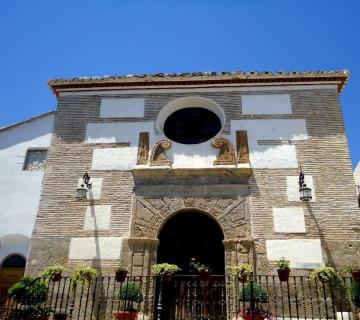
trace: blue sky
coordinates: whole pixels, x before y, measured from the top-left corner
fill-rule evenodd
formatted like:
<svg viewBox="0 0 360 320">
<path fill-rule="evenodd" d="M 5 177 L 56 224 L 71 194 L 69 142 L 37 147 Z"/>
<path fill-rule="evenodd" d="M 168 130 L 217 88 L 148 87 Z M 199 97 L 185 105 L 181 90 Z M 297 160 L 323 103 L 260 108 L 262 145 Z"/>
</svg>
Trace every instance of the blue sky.
<svg viewBox="0 0 360 320">
<path fill-rule="evenodd" d="M 341 97 L 353 165 L 360 161 L 360 1 L 302 0 L 245 0 L 239 1 L 221 0 L 166 1 L 76 0 L 49 1 L 39 0 L 2 0 L 0 11 L 0 127 L 55 109 L 57 103 L 47 87 L 47 79 L 64 77 L 127 74 L 161 72 L 222 71 L 242 70 L 274 71 L 350 69 L 350 80 Z"/>
</svg>

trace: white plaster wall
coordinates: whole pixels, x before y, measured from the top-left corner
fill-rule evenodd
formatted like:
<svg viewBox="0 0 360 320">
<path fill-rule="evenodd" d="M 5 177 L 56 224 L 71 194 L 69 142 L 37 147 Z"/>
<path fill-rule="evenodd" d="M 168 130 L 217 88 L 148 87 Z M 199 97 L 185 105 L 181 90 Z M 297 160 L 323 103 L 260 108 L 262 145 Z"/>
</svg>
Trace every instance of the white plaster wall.
<svg viewBox="0 0 360 320">
<path fill-rule="evenodd" d="M 287 188 L 287 195 L 288 201 L 300 201 L 299 185 L 298 180 L 299 182 L 299 176 L 287 176 L 287 182 L 286 180 Z M 304 180 L 305 183 L 308 187 L 312 189 L 312 198 L 311 202 L 315 202 L 316 197 L 315 196 L 315 188 L 313 178 L 311 175 L 305 175 Z"/>
<path fill-rule="evenodd" d="M 85 260 L 92 259 L 96 260 L 105 259 L 119 259 L 120 257 L 122 246 L 122 237 L 87 237 L 85 238 L 72 238 L 70 244 L 69 255 L 69 259 L 76 259 Z"/>
<path fill-rule="evenodd" d="M 52 135 L 54 115 L 52 114 L 45 117 L 24 123 L 20 125 L 0 132 L 0 232 L 0 236 L 8 234 L 21 234 L 30 237 L 32 232 L 38 207 L 44 171 L 22 171 L 27 149 L 37 147 L 49 147 Z"/>
<path fill-rule="evenodd" d="M 127 117 L 144 117 L 144 113 L 145 101 L 143 98 L 104 98 L 101 100 L 100 111 L 100 118 L 106 118 Z"/>
<path fill-rule="evenodd" d="M 304 216 L 304 212 L 303 208 L 290 207 L 286 208 L 273 208 L 273 213 L 274 231 L 281 233 L 305 233 L 306 231 Z"/>
<path fill-rule="evenodd" d="M 0 237 L 0 266 L 5 258 L 13 254 L 18 254 L 22 256 L 27 259 L 30 243 L 30 238 L 26 236 L 18 234 L 10 234 Z"/>
<path fill-rule="evenodd" d="M 242 114 L 246 115 L 249 114 L 291 114 L 292 110 L 290 98 L 290 94 L 273 94 L 271 95 L 242 95 L 241 100 L 242 98 Z"/>
<path fill-rule="evenodd" d="M 108 230 L 110 227 L 111 205 L 94 205 L 92 206 L 87 206 L 84 223 L 84 230 Z"/>
<path fill-rule="evenodd" d="M 357 165 L 356 169 L 355 167 L 354 175 L 355 183 L 356 185 L 360 185 L 360 161 Z"/>
<path fill-rule="evenodd" d="M 297 268 L 312 269 L 324 264 L 322 256 L 320 239 L 291 239 L 287 240 L 266 240 L 266 244 L 267 256 L 268 260 L 274 261 L 278 260 L 282 257 L 284 257 L 290 261 L 290 267 Z"/>
<path fill-rule="evenodd" d="M 87 199 L 90 200 L 97 200 L 101 198 L 101 195 L 103 178 L 93 178 L 91 175 L 90 179 L 91 187 L 89 191 L 88 189 L 87 195 Z M 84 183 L 82 178 L 79 178 L 77 187 L 79 187 Z"/>
<path fill-rule="evenodd" d="M 233 142 L 235 144 L 235 134 L 236 130 L 248 130 L 249 155 L 251 166 L 254 168 L 297 168 L 298 164 L 295 146 L 290 144 L 275 144 L 271 145 L 271 143 L 259 144 L 262 140 L 288 141 L 304 140 L 308 139 L 305 120 L 301 119 L 271 119 L 267 120 L 231 120 L 231 130 Z"/>
</svg>

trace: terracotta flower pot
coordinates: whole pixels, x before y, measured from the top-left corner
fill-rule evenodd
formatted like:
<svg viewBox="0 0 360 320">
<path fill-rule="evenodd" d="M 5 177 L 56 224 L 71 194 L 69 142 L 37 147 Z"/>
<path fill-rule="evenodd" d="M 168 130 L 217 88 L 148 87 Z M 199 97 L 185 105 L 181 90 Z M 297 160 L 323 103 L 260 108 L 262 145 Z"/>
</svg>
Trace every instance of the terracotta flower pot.
<svg viewBox="0 0 360 320">
<path fill-rule="evenodd" d="M 137 316 L 137 311 L 121 311 L 114 313 L 114 315 L 115 319 L 120 320 L 136 320 Z"/>
<path fill-rule="evenodd" d="M 283 282 L 287 282 L 289 278 L 290 273 L 290 269 L 277 269 L 278 277 L 279 275 L 279 280 Z"/>
<path fill-rule="evenodd" d="M 248 278 L 248 274 L 244 273 L 240 273 L 240 271 L 237 275 L 237 277 L 238 281 L 243 283 L 246 282 Z"/>
<path fill-rule="evenodd" d="M 54 314 L 54 320 L 66 320 L 67 318 L 67 314 L 65 313 L 57 313 L 59 314 Z"/>
<path fill-rule="evenodd" d="M 57 282 L 61 280 L 62 274 L 61 272 L 54 274 L 52 278 L 50 279 L 54 282 Z"/>
<path fill-rule="evenodd" d="M 360 270 L 356 270 L 352 271 L 352 276 L 354 280 L 355 281 L 359 283 L 360 283 Z"/>
<path fill-rule="evenodd" d="M 115 277 L 117 282 L 124 282 L 127 276 L 128 271 L 124 270 L 119 270 L 115 271 Z"/>
<path fill-rule="evenodd" d="M 241 309 L 238 313 L 236 319 L 252 320 L 252 317 L 251 310 L 247 309 Z M 259 310 L 254 310 L 254 319 L 256 320 L 273 319 L 270 317 L 265 313 Z"/>
<path fill-rule="evenodd" d="M 163 283 L 167 283 L 171 282 L 172 278 L 172 274 L 171 273 L 167 273 L 162 275 L 161 276 L 161 280 Z"/>
<path fill-rule="evenodd" d="M 199 274 L 200 280 L 205 281 L 209 281 L 209 280 L 211 276 L 212 271 L 210 270 L 206 271 L 199 271 Z"/>
</svg>

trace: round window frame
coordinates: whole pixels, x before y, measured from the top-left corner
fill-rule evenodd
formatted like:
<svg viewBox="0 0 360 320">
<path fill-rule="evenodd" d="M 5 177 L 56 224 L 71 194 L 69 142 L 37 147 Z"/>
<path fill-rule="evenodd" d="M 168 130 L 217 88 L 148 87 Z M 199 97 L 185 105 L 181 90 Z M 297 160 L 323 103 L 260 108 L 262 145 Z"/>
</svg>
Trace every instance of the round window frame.
<svg viewBox="0 0 360 320">
<path fill-rule="evenodd" d="M 178 98 L 171 101 L 161 109 L 158 115 L 156 123 L 156 129 L 162 133 L 166 138 L 175 143 L 187 146 L 193 146 L 200 145 L 206 143 L 218 135 L 222 131 L 225 124 L 225 115 L 224 111 L 221 106 L 214 101 L 210 99 L 202 97 L 196 96 L 188 96 L 186 97 Z M 205 141 L 198 143 L 190 144 L 182 143 L 174 141 L 167 137 L 164 131 L 164 125 L 168 117 L 175 112 L 181 109 L 186 109 L 189 108 L 199 108 L 206 109 L 214 113 L 218 117 L 220 121 L 221 127 L 218 133 L 209 139 Z"/>
</svg>

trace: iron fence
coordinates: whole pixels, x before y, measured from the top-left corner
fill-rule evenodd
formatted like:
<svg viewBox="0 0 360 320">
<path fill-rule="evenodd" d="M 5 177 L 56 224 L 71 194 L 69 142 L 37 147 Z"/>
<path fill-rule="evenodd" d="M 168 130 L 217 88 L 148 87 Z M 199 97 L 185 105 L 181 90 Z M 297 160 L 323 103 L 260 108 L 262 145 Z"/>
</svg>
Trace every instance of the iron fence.
<svg viewBox="0 0 360 320">
<path fill-rule="evenodd" d="M 236 277 L 224 276 L 212 276 L 208 279 L 203 280 L 196 276 L 174 276 L 171 281 L 166 282 L 155 276 L 128 277 L 124 282 L 117 282 L 114 277 L 98 277 L 89 284 L 80 284 L 73 288 L 68 277 L 64 277 L 58 282 L 46 281 L 46 297 L 42 300 L 32 292 L 29 296 L 20 295 L 2 301 L 0 305 L 0 319 L 4 320 L 27 319 L 43 320 L 48 319 L 62 320 L 66 319 L 82 320 L 89 319 L 135 319 L 135 313 L 129 313 L 124 310 L 136 310 L 136 319 L 141 320 L 189 320 L 254 319 L 258 320 L 263 319 L 337 319 L 346 320 L 356 317 L 357 311 L 349 294 L 349 288 L 353 283 L 351 278 L 341 278 L 338 283 L 311 283 L 307 276 L 291 276 L 287 282 L 280 282 L 277 276 L 269 275 L 258 275 L 246 282 L 240 282 Z M 44 282 L 39 277 L 33 281 Z"/>
</svg>

